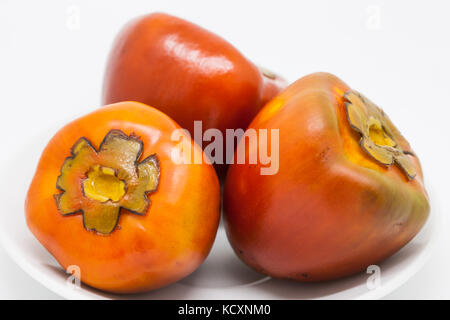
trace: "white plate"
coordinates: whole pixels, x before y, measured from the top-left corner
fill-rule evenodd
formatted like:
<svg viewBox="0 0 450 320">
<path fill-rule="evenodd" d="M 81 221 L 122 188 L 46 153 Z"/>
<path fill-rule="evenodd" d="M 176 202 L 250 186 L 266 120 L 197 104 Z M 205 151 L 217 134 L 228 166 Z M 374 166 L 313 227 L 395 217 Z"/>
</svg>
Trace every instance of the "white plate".
<svg viewBox="0 0 450 320">
<path fill-rule="evenodd" d="M 83 285 L 79 288 L 68 284 L 68 276 L 58 265 L 54 259 L 40 244 L 26 227 L 23 207 L 26 192 L 41 152 L 52 134 L 47 134 L 36 137 L 24 148 L 22 153 L 11 156 L 9 165 L 3 166 L 2 181 L 8 181 L 9 191 L 8 197 L 2 200 L 3 206 L 0 228 L 0 239 L 6 250 L 13 260 L 32 277 L 46 287 L 65 298 L 72 299 L 122 299 L 126 298 L 141 299 L 370 299 L 381 298 L 399 287 L 417 272 L 428 259 L 439 235 L 440 223 L 439 210 L 433 200 L 431 216 L 426 225 L 416 238 L 396 254 L 380 264 L 381 276 L 381 285 L 374 289 L 369 289 L 367 281 L 371 274 L 363 273 L 340 280 L 316 284 L 307 284 L 268 278 L 256 273 L 238 260 L 228 243 L 224 230 L 220 227 L 214 246 L 207 260 L 193 274 L 179 282 L 165 288 L 144 294 L 123 296 L 105 293 Z M 433 199 L 433 193 L 430 189 L 431 199 Z"/>
</svg>

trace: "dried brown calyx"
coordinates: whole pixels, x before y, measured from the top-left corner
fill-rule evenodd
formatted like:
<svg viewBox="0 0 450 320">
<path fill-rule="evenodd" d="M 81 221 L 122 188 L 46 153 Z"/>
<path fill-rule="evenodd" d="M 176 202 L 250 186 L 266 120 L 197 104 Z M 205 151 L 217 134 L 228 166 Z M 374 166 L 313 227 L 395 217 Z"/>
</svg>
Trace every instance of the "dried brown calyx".
<svg viewBox="0 0 450 320">
<path fill-rule="evenodd" d="M 395 139 L 389 124 L 387 117 L 382 110 L 368 99 L 356 91 L 347 91 L 344 96 L 346 100 L 345 107 L 350 126 L 361 135 L 360 145 L 371 157 L 381 164 L 390 166 L 395 163 L 399 166 L 409 179 L 414 179 L 416 175 L 416 170 L 414 165 L 409 157 L 412 153 L 401 148 Z"/>
<path fill-rule="evenodd" d="M 262 74 L 264 76 L 269 79 L 273 80 L 277 78 L 277 75 L 275 73 L 270 70 L 263 67 L 259 66 L 260 71 Z"/>
<path fill-rule="evenodd" d="M 160 170 L 156 153 L 139 162 L 143 146 L 142 141 L 134 135 L 128 136 L 119 130 L 111 130 L 105 137 L 97 152 L 86 138 L 80 138 L 72 147 L 71 156 L 67 158 L 62 166 L 60 175 L 57 180 L 57 188 L 63 192 L 55 195 L 56 203 L 61 214 L 68 215 L 79 213 L 83 214 L 83 221 L 85 229 L 95 231 L 101 234 L 109 234 L 115 229 L 122 208 L 135 214 L 144 215 L 147 211 L 150 205 L 147 194 L 156 190 L 159 182 Z"/>
</svg>

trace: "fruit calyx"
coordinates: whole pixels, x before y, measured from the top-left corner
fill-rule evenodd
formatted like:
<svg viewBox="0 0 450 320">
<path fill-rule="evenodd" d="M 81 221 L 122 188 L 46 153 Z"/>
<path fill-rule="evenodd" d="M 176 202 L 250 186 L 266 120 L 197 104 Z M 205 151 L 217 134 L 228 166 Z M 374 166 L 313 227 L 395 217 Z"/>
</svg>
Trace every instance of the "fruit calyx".
<svg viewBox="0 0 450 320">
<path fill-rule="evenodd" d="M 413 152 L 403 150 L 396 141 L 389 126 L 389 122 L 383 110 L 361 94 L 353 90 L 344 93 L 345 103 L 345 108 L 350 126 L 361 135 L 360 146 L 364 150 L 375 160 L 382 165 L 389 166 L 393 165 L 394 163 L 398 165 L 410 180 L 415 178 L 417 173 L 413 163 L 409 157 Z"/>
<path fill-rule="evenodd" d="M 83 137 L 78 140 L 71 149 L 71 157 L 67 157 L 62 166 L 60 175 L 57 179 L 56 187 L 63 192 L 55 195 L 56 204 L 60 213 L 65 216 L 79 213 L 83 214 L 83 223 L 86 230 L 90 230 L 105 235 L 110 234 L 116 228 L 122 208 L 141 216 L 147 213 L 150 204 L 147 194 L 156 190 L 159 183 L 160 170 L 157 156 L 154 154 L 139 162 L 143 147 L 143 142 L 135 135 L 128 136 L 119 130 L 111 130 L 106 135 L 97 152 L 87 139 Z"/>
</svg>

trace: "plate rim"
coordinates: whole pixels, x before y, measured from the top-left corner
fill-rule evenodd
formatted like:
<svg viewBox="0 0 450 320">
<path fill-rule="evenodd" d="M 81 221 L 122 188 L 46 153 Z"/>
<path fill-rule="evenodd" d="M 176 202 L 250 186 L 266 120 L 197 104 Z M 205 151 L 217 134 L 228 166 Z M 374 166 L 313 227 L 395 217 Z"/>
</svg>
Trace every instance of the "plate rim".
<svg viewBox="0 0 450 320">
<path fill-rule="evenodd" d="M 402 271 L 377 288 L 363 293 L 350 299 L 366 300 L 382 298 L 401 286 L 414 276 L 425 264 L 429 260 L 436 248 L 436 245 L 442 236 L 444 223 L 443 222 L 444 217 L 441 211 L 439 199 L 434 191 L 431 184 L 428 184 L 428 192 L 437 198 L 430 198 L 431 208 L 429 216 L 425 224 L 421 230 L 408 244 L 414 241 L 416 237 L 428 227 L 430 234 L 425 244 L 426 248 L 420 251 L 414 258 L 414 262 L 405 266 Z M 44 271 L 25 260 L 26 255 L 21 253 L 21 246 L 9 236 L 9 232 L 2 232 L 5 228 L 5 224 L 0 224 L 0 244 L 4 249 L 8 256 L 27 274 L 36 281 L 59 296 L 66 299 L 93 299 L 104 300 L 113 299 L 113 297 L 109 297 L 107 292 L 103 295 L 88 291 L 82 288 L 75 290 L 68 290 L 67 284 L 62 282 L 56 278 L 49 277 Z M 10 157 L 4 164 L 9 164 L 14 163 L 14 159 L 21 154 L 22 149 L 14 152 L 14 157 Z M 22 210 L 22 220 L 28 232 L 33 236 L 26 225 L 25 215 Z M 318 298 L 328 299 L 335 294 Z M 49 134 L 49 130 L 46 130 L 40 134 Z M 41 245 L 37 239 L 33 237 L 34 241 Z M 198 298 L 192 298 L 195 300 L 202 300 Z M 218 300 L 228 298 L 215 298 Z M 262 300 L 272 300 L 266 298 Z M 291 298 L 297 300 L 301 298 Z M 28 145 L 29 141 L 24 145 Z M 399 253 L 404 247 L 398 251 Z M 429 226 L 430 222 L 433 225 Z M 339 292 L 345 292 L 345 290 Z"/>
<path fill-rule="evenodd" d="M 92 293 L 82 288 L 74 290 L 69 290 L 69 288 L 58 279 L 49 277 L 42 271 L 38 268 L 25 261 L 24 255 L 20 254 L 20 250 L 13 250 L 19 246 L 1 232 L 0 243 L 9 257 L 28 275 L 43 286 L 64 299 L 99 300 L 112 300 L 113 298 Z M 430 258 L 435 250 L 437 242 L 441 235 L 441 228 L 437 228 L 438 233 L 430 238 L 426 245 L 428 248 L 420 252 L 415 259 L 415 263 L 409 265 L 387 283 L 382 285 L 374 290 L 370 290 L 352 299 L 357 300 L 373 300 L 382 298 L 401 286 L 414 276 L 426 263 Z M 292 300 L 301 300 L 293 298 Z M 183 299 L 174 299 L 178 301 Z M 262 299 L 265 300 L 272 300 L 270 299 Z"/>
</svg>

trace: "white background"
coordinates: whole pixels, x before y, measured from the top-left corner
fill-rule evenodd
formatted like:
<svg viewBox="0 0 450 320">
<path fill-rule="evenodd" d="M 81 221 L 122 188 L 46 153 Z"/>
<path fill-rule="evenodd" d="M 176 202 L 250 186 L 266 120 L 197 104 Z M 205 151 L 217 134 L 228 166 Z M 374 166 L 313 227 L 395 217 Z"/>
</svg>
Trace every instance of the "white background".
<svg viewBox="0 0 450 320">
<path fill-rule="evenodd" d="M 410 142 L 422 161 L 425 172 L 426 183 L 433 184 L 434 195 L 445 201 L 450 195 L 450 154 L 449 150 L 450 110 L 449 96 L 450 84 L 450 1 L 360 1 L 230 1 L 80 1 L 10 1 L 0 0 L 0 90 L 1 148 L 0 166 L 7 162 L 9 154 L 16 154 L 34 136 L 55 124 L 76 117 L 99 106 L 103 71 L 107 55 L 114 36 L 125 22 L 138 15 L 158 11 L 170 13 L 192 21 L 222 36 L 232 43 L 254 62 L 276 71 L 291 81 L 314 71 L 325 71 L 333 73 L 383 107 Z M 395 299 L 416 298 L 450 298 L 450 241 L 445 206 L 443 211 L 431 213 L 444 215 L 445 230 L 435 254 L 422 270 L 404 285 L 387 297 Z M 33 280 L 17 267 L 0 247 L 0 298 L 58 298 L 54 294 Z M 1 181 L 0 198 L 25 190 L 9 190 L 7 181 Z M 23 214 L 21 211 L 1 214 Z"/>
</svg>

